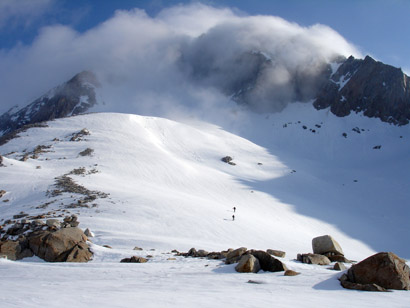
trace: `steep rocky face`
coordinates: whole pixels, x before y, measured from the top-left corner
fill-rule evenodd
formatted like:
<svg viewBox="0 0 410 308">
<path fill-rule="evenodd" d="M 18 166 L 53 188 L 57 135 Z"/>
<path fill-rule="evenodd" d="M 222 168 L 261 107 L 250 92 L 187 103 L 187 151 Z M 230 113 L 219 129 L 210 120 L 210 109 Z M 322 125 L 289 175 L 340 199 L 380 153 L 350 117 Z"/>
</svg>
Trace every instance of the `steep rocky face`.
<svg viewBox="0 0 410 308">
<path fill-rule="evenodd" d="M 356 59 L 351 56 L 339 66 L 337 70 L 323 87 L 319 89 L 314 105 L 318 109 L 322 109 L 330 107 L 331 112 L 338 116 L 346 116 L 353 112 L 363 112 L 364 116 L 380 118 L 382 121 L 400 125 L 404 125 L 409 123 L 410 115 L 410 78 L 403 73 L 401 69 L 390 66 L 376 61 L 368 56 L 364 60 Z"/>
<path fill-rule="evenodd" d="M 99 84 L 94 74 L 88 71 L 84 71 L 72 77 L 72 79 L 50 91 L 45 95 L 36 100 L 25 107 L 15 112 L 11 110 L 0 116 L 0 135 L 4 135 L 22 127 L 25 125 L 51 120 L 67 116 L 80 114 L 85 112 L 97 103 L 95 89 Z"/>
</svg>

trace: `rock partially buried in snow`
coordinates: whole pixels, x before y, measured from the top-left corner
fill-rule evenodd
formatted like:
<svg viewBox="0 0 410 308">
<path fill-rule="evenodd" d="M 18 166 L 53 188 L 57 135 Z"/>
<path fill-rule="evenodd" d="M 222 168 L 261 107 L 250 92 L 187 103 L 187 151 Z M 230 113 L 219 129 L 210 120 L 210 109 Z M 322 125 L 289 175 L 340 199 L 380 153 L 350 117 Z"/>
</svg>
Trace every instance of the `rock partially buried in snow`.
<svg viewBox="0 0 410 308">
<path fill-rule="evenodd" d="M 236 271 L 242 273 L 256 273 L 261 269 L 260 264 L 258 259 L 252 255 L 243 255 L 238 263 L 235 268 Z"/>
<path fill-rule="evenodd" d="M 120 261 L 122 263 L 145 263 L 149 261 L 145 258 L 136 256 L 133 256 L 129 258 L 125 258 Z"/>
<path fill-rule="evenodd" d="M 316 254 L 321 254 L 332 253 L 340 255 L 344 255 L 343 251 L 341 247 L 338 242 L 329 235 L 323 235 L 325 236 L 320 236 L 313 239 L 312 242 L 313 253 Z"/>
<path fill-rule="evenodd" d="M 303 263 L 309 264 L 322 265 L 328 265 L 331 263 L 330 261 L 326 256 L 318 254 L 313 254 L 309 253 L 307 254 L 298 254 L 297 256 L 297 260 Z"/>
<path fill-rule="evenodd" d="M 300 274 L 300 272 L 298 272 L 291 270 L 286 270 L 284 274 L 284 276 L 296 276 Z"/>
<path fill-rule="evenodd" d="M 368 285 L 375 285 L 384 289 L 410 290 L 410 270 L 405 261 L 393 253 L 391 252 L 380 252 L 352 266 L 340 279 L 342 286 L 349 289 L 354 289 L 359 288 L 366 289 Z"/>
</svg>

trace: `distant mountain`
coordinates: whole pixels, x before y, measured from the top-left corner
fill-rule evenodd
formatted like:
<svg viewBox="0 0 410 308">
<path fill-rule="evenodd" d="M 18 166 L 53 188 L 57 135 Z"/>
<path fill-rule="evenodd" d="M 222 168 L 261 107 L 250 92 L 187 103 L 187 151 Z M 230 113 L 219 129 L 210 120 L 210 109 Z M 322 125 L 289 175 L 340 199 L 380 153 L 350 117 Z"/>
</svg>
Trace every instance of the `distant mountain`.
<svg viewBox="0 0 410 308">
<path fill-rule="evenodd" d="M 75 76 L 67 82 L 49 91 L 49 92 L 28 105 L 16 111 L 12 109 L 0 116 L 0 135 L 4 135 L 27 125 L 63 117 L 85 113 L 93 106 L 97 103 L 95 88 L 100 86 L 94 74 L 88 71 L 83 71 Z"/>
<path fill-rule="evenodd" d="M 408 124 L 410 119 L 410 78 L 403 73 L 401 69 L 376 61 L 367 55 L 364 59 L 356 59 L 352 56 L 348 58 L 340 57 L 335 59 L 333 63 L 318 63 L 315 73 L 303 69 L 293 72 L 288 82 L 281 86 L 270 86 L 265 81 L 273 67 L 278 64 L 265 53 L 257 51 L 240 54 L 226 66 L 218 68 L 213 67 L 211 62 L 185 59 L 181 68 L 189 71 L 189 78 L 204 85 L 215 87 L 239 104 L 244 105 L 257 112 L 278 112 L 284 109 L 290 102 L 313 102 L 314 107 L 319 110 L 329 108 L 332 113 L 340 117 L 346 116 L 353 112 L 363 112 L 364 116 L 378 118 L 382 121 L 398 125 Z M 5 135 L 27 125 L 88 112 L 90 108 L 97 104 L 96 88 L 100 86 L 93 72 L 85 71 L 76 75 L 72 79 L 50 91 L 30 104 L 18 110 L 12 109 L 0 116 L 0 136 Z"/>
</svg>

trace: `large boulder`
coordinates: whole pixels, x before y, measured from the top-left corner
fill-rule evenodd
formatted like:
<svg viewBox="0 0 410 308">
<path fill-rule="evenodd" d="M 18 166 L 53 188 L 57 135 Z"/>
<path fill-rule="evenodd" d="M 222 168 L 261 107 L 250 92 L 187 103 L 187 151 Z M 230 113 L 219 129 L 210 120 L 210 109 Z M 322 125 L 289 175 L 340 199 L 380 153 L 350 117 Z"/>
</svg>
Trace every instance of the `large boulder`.
<svg viewBox="0 0 410 308">
<path fill-rule="evenodd" d="M 261 269 L 260 264 L 258 259 L 252 255 L 242 255 L 242 256 L 239 262 L 234 269 L 238 272 L 243 273 L 256 273 Z"/>
<path fill-rule="evenodd" d="M 352 283 L 362 285 L 376 285 L 386 289 L 406 290 L 410 290 L 410 271 L 404 260 L 400 258 L 392 252 L 380 252 L 352 266 L 348 271 L 346 276 L 342 280 L 347 283 L 341 285 L 345 287 Z"/>
<path fill-rule="evenodd" d="M 260 250 L 251 250 L 250 253 L 252 255 L 258 259 L 262 270 L 267 271 L 273 272 L 286 271 L 287 269 L 286 265 L 285 265 L 280 261 L 272 256 L 268 253 L 264 251 Z"/>
<path fill-rule="evenodd" d="M 54 232 L 43 231 L 35 232 L 29 238 L 29 245 L 34 254 L 46 261 L 53 262 L 85 262 L 91 260 L 92 254 L 86 242 L 87 238 L 84 234 L 82 230 L 76 227 L 72 227 L 70 228 L 64 228 Z"/>
<path fill-rule="evenodd" d="M 322 254 L 333 253 L 337 255 L 344 255 L 343 251 L 341 247 L 338 242 L 329 235 L 323 235 L 325 236 L 320 236 L 313 239 L 312 242 L 313 253 L 316 254 Z"/>
</svg>

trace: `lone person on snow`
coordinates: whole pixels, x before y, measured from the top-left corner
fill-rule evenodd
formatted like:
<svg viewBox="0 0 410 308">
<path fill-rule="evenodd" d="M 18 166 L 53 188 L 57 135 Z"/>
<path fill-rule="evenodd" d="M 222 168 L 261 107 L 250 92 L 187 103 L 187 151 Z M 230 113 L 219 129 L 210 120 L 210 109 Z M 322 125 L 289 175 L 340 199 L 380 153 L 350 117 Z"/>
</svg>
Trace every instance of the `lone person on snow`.
<svg viewBox="0 0 410 308">
<path fill-rule="evenodd" d="M 236 207 L 233 207 L 234 213 L 236 212 Z"/>
</svg>

